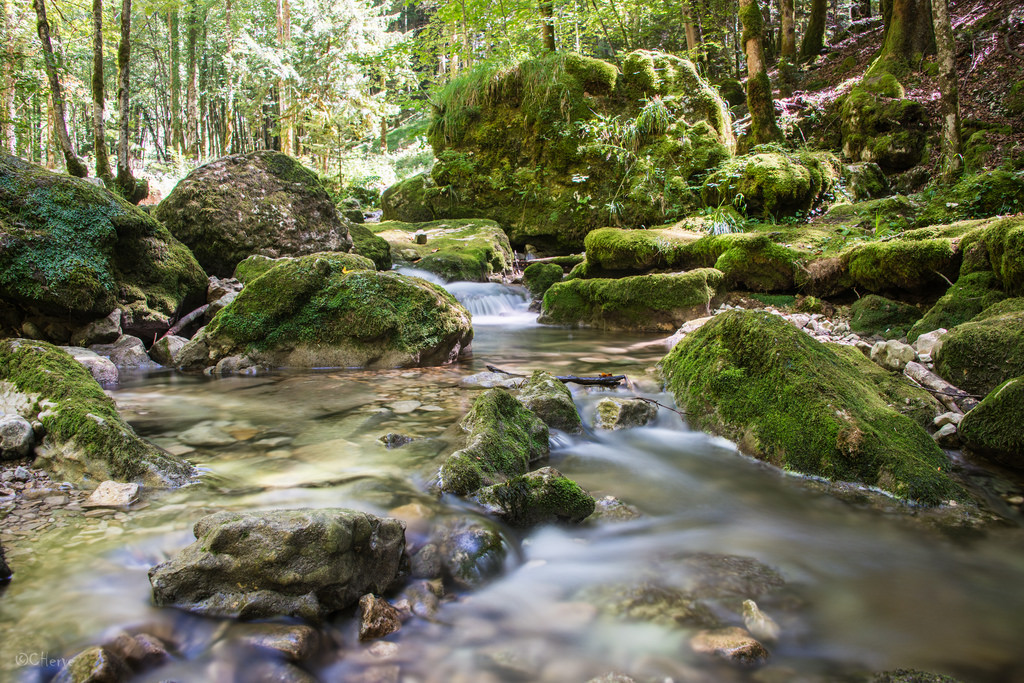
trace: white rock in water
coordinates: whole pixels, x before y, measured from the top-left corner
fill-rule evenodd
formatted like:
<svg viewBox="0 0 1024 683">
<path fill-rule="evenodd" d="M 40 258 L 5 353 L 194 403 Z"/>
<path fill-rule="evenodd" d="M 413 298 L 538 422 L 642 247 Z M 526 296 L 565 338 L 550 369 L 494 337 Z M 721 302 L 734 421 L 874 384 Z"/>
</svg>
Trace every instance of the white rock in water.
<svg viewBox="0 0 1024 683">
<path fill-rule="evenodd" d="M 111 508 L 128 507 L 138 499 L 139 485 L 134 483 L 121 483 L 107 480 L 101 483 L 97 488 L 83 504 L 84 508 L 98 508 L 107 507 Z"/>
<path fill-rule="evenodd" d="M 947 332 L 946 328 L 941 328 L 919 336 L 912 346 L 919 355 L 923 355 L 934 356 L 934 347 Z"/>
<path fill-rule="evenodd" d="M 949 424 L 959 426 L 964 417 L 963 413 L 947 412 L 936 417 L 933 422 L 934 426 L 938 428 L 941 428 Z"/>
<path fill-rule="evenodd" d="M 412 400 L 405 400 L 403 401 L 398 401 L 387 404 L 387 407 L 397 414 L 406 414 L 411 413 L 418 409 L 422 405 L 420 401 Z"/>
<path fill-rule="evenodd" d="M 780 628 L 776 622 L 770 617 L 760 610 L 754 601 L 748 599 L 743 602 L 743 616 L 745 625 L 748 631 L 756 638 L 767 641 L 776 641 L 780 633 Z"/>
<path fill-rule="evenodd" d="M 956 424 L 948 423 L 941 427 L 932 437 L 940 447 L 950 449 L 959 447 L 960 443 Z"/>
<path fill-rule="evenodd" d="M 104 385 L 115 384 L 119 381 L 119 371 L 112 361 L 86 348 L 73 346 L 62 346 L 61 348 L 87 369 L 99 383 Z"/>
</svg>

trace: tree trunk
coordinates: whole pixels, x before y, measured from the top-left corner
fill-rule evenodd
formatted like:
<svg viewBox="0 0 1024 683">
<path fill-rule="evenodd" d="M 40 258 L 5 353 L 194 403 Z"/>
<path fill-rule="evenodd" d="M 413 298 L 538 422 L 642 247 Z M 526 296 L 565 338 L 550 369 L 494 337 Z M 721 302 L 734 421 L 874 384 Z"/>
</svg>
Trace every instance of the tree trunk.
<svg viewBox="0 0 1024 683">
<path fill-rule="evenodd" d="M 541 33 L 543 50 L 553 52 L 556 50 L 555 31 L 552 0 L 539 0 L 539 8 L 541 20 Z"/>
<path fill-rule="evenodd" d="M 922 60 L 923 55 L 935 53 L 935 36 L 932 18 L 932 0 L 890 0 L 889 8 L 883 2 L 883 8 L 889 9 L 889 14 L 881 51 L 878 58 L 871 68 L 870 72 L 885 71 L 899 77 L 912 70 L 916 64 Z"/>
<path fill-rule="evenodd" d="M 197 80 L 197 47 L 199 24 L 196 0 L 191 0 L 188 14 L 186 44 L 186 103 L 185 140 L 186 155 L 195 161 L 200 158 L 199 141 L 198 85 Z"/>
<path fill-rule="evenodd" d="M 963 169 L 963 162 L 960 125 L 960 111 L 958 93 L 958 81 L 955 59 L 956 49 L 948 11 L 947 0 L 933 0 L 932 5 L 935 35 L 937 47 L 939 72 L 938 77 L 941 95 L 942 127 L 942 169 L 945 179 L 951 180 L 960 174 Z"/>
<path fill-rule="evenodd" d="M 144 183 L 137 183 L 131 171 L 129 151 L 130 143 L 130 91 L 131 15 L 132 0 L 122 0 L 120 31 L 120 41 L 118 49 L 118 86 L 119 132 L 117 148 L 117 171 L 116 184 L 123 196 L 132 203 L 139 203 L 148 193 Z"/>
<path fill-rule="evenodd" d="M 824 39 L 828 6 L 828 0 L 812 0 L 811 12 L 807 28 L 800 48 L 800 62 L 811 62 L 820 54 L 824 46 Z"/>
<path fill-rule="evenodd" d="M 693 11 L 690 0 L 683 0 L 681 5 L 687 49 L 692 59 L 696 62 L 703 62 L 702 56 L 699 52 L 702 41 L 699 24 L 694 21 L 693 15 Z"/>
<path fill-rule="evenodd" d="M 5 47 L 5 58 L 0 61 L 0 87 L 3 93 L 2 102 L 0 134 L 3 151 L 13 155 L 17 154 L 17 144 L 15 123 L 16 113 L 14 105 L 15 99 L 15 64 L 14 21 L 10 0 L 3 0 L 0 14 L 0 41 Z"/>
<path fill-rule="evenodd" d="M 278 80 L 278 118 L 280 146 L 280 151 L 286 154 L 293 154 L 292 141 L 292 134 L 289 110 L 290 105 L 288 86 L 282 76 Z M 282 62 L 286 61 L 285 57 L 290 40 L 290 9 L 289 0 L 277 0 L 276 11 L 278 43 L 282 57 Z"/>
<path fill-rule="evenodd" d="M 93 103 L 92 122 L 96 167 L 96 176 L 103 179 L 109 186 L 112 180 L 109 158 L 105 135 L 105 94 L 103 61 L 102 8 L 102 0 L 93 0 L 93 47 L 92 92 Z"/>
<path fill-rule="evenodd" d="M 88 174 L 88 168 L 76 154 L 67 131 L 63 98 L 50 36 L 50 28 L 47 20 L 44 0 L 32 0 L 37 17 L 37 28 L 39 37 L 42 44 L 45 68 L 50 87 L 54 120 L 54 127 L 58 144 L 65 159 L 68 173 L 73 176 L 86 178 Z"/>
<path fill-rule="evenodd" d="M 168 12 L 168 27 L 170 47 L 169 62 L 170 105 L 171 137 L 171 148 L 181 154 L 185 152 L 184 137 L 181 116 L 180 52 L 179 47 L 179 22 L 177 9 L 173 9 Z"/>
<path fill-rule="evenodd" d="M 225 31 L 226 53 L 226 84 L 227 88 L 224 111 L 222 149 L 225 154 L 232 154 L 232 140 L 234 129 L 233 113 L 234 95 L 233 33 L 232 24 L 232 0 L 226 0 L 225 11 Z"/>
<path fill-rule="evenodd" d="M 781 31 L 780 52 L 781 58 L 795 64 L 797 55 L 796 48 L 796 26 L 794 0 L 780 0 L 780 15 Z"/>
<path fill-rule="evenodd" d="M 763 21 L 757 0 L 739 0 L 739 16 L 743 26 L 742 40 L 748 68 L 747 93 L 747 103 L 751 118 L 751 126 L 748 135 L 748 147 L 775 141 L 782 140 L 781 130 L 777 127 L 771 84 L 765 66 L 763 51 Z"/>
</svg>

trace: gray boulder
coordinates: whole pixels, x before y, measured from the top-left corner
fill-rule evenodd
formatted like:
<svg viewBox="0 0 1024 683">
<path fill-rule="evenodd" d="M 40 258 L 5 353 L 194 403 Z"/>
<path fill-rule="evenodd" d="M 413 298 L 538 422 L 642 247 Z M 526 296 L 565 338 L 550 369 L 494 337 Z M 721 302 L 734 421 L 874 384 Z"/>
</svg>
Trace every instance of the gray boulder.
<svg viewBox="0 0 1024 683">
<path fill-rule="evenodd" d="M 175 365 L 178 354 L 188 341 L 185 337 L 170 335 L 160 338 L 150 349 L 149 355 L 152 360 L 161 365 L 173 367 Z"/>
<path fill-rule="evenodd" d="M 383 592 L 397 579 L 405 550 L 404 523 L 348 509 L 296 510 L 255 513 L 221 512 L 201 518 L 193 528 L 197 540 L 172 559 L 150 569 L 149 576 L 157 606 L 172 606 L 205 616 L 256 619 L 286 616 L 318 621 L 332 613 L 357 603 L 362 594 Z"/>
<path fill-rule="evenodd" d="M 598 403 L 595 418 L 595 427 L 607 430 L 614 430 L 642 426 L 647 424 L 657 416 L 657 407 L 649 402 L 636 399 L 609 398 L 602 398 Z"/>
<path fill-rule="evenodd" d="M 115 309 L 106 317 L 87 324 L 73 333 L 71 339 L 74 344 L 80 346 L 109 343 L 116 341 L 122 335 L 121 322 L 121 309 Z"/>
<path fill-rule="evenodd" d="M 92 344 L 88 349 L 102 356 L 108 358 L 118 367 L 130 368 L 151 366 L 153 363 L 146 351 L 143 341 L 137 337 L 126 335 L 121 335 L 111 344 Z"/>
<path fill-rule="evenodd" d="M 887 370 L 902 372 L 908 363 L 914 361 L 917 355 L 913 347 L 896 340 L 880 341 L 873 346 L 870 353 L 871 360 Z"/>
<path fill-rule="evenodd" d="M 496 525 L 482 520 L 454 520 L 441 530 L 439 539 L 440 561 L 445 574 L 456 584 L 465 588 L 475 588 L 485 583 L 503 570 L 508 553 L 504 540 Z"/>
<path fill-rule="evenodd" d="M 116 384 L 119 380 L 119 372 L 116 365 L 108 358 L 100 355 L 94 351 L 86 348 L 75 346 L 62 346 L 61 349 L 70 355 L 90 372 L 95 380 L 103 385 Z"/>
<path fill-rule="evenodd" d="M 0 583 L 5 583 L 9 581 L 13 574 L 6 562 L 2 544 L 0 544 Z"/>
<path fill-rule="evenodd" d="M 533 412 L 551 428 L 558 429 L 575 434 L 583 432 L 581 419 L 574 403 L 571 393 L 565 384 L 549 373 L 536 370 L 523 387 L 519 397 L 520 402 Z"/>
<path fill-rule="evenodd" d="M 32 424 L 19 415 L 0 414 L 0 461 L 21 459 L 29 456 L 32 451 L 35 439 Z"/>
</svg>

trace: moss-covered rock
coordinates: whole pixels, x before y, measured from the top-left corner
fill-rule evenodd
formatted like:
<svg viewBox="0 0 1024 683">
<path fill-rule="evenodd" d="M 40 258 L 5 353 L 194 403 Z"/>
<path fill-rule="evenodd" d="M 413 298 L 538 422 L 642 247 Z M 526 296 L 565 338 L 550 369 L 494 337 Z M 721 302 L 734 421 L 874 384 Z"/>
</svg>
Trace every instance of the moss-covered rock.
<svg viewBox="0 0 1024 683">
<path fill-rule="evenodd" d="M 706 179 L 702 189 L 703 202 L 708 206 L 733 205 L 750 215 L 778 217 L 804 214 L 821 198 L 832 189 L 839 177 L 840 163 L 829 153 L 802 152 L 795 154 L 779 152 L 763 152 L 735 158 L 728 161 Z"/>
<path fill-rule="evenodd" d="M 540 322 L 546 324 L 566 324 L 615 329 L 672 331 L 688 320 L 707 315 L 722 288 L 724 275 L 715 269 L 703 268 L 684 273 L 640 275 L 618 279 L 577 279 L 554 284 L 545 294 Z"/>
<path fill-rule="evenodd" d="M 510 477 L 526 474 L 531 465 L 546 457 L 549 451 L 549 432 L 545 423 L 506 390 L 494 388 L 479 396 L 458 427 L 466 438 L 466 446 L 450 455 L 440 468 L 439 481 L 442 490 L 461 495 L 467 495 L 483 487 L 503 482 Z"/>
<path fill-rule="evenodd" d="M 1013 296 L 1024 296 L 1024 218 L 1017 216 L 992 221 L 964 236 L 961 245 L 966 257 L 975 256 L 970 264 L 972 272 L 990 270 L 998 277 L 1002 290 Z"/>
<path fill-rule="evenodd" d="M 948 410 L 934 395 L 911 382 L 901 373 L 896 373 L 886 370 L 870 359 L 855 346 L 833 345 L 831 349 L 834 353 L 855 366 L 863 379 L 872 385 L 889 407 L 906 416 L 928 431 L 934 429 L 934 419 Z"/>
<path fill-rule="evenodd" d="M 372 260 L 378 270 L 391 270 L 392 264 L 391 247 L 386 240 L 376 235 L 368 228 L 363 225 L 349 225 L 349 232 L 353 242 L 353 252 Z"/>
<path fill-rule="evenodd" d="M 394 207 L 385 217 L 484 217 L 499 221 L 517 247 L 528 243 L 546 249 L 577 248 L 588 231 L 608 224 L 651 225 L 686 214 L 700 203 L 691 188 L 702 174 L 728 157 L 734 144 L 728 110 L 716 91 L 700 77 L 691 62 L 668 54 L 640 51 L 625 56 L 622 73 L 612 64 L 567 52 L 552 53 L 505 68 L 482 66 L 455 79 L 443 90 L 429 137 L 438 159 L 431 173 L 433 186 L 424 180 L 409 180 L 385 194 Z M 399 205 L 414 208 L 400 213 Z"/>
<path fill-rule="evenodd" d="M 243 284 L 247 284 L 279 264 L 297 261 L 296 257 L 285 257 L 275 258 L 259 255 L 253 255 L 240 262 L 235 269 L 233 277 Z M 357 270 L 375 270 L 375 263 L 367 257 L 350 253 L 325 252 L 314 256 L 327 260 L 334 269 Z"/>
<path fill-rule="evenodd" d="M 68 342 L 72 329 L 108 315 L 117 307 L 124 311 L 126 332 L 152 335 L 154 331 L 168 328 L 171 316 L 203 301 L 207 287 L 206 275 L 187 248 L 147 214 L 116 195 L 80 179 L 51 172 L 13 157 L 0 156 L 0 334 L 16 336 L 24 320 L 52 320 L 53 325 L 35 324 L 47 339 L 63 344 Z"/>
<path fill-rule="evenodd" d="M 989 316 L 984 311 L 973 320 L 953 328 L 945 337 L 935 365 L 937 373 L 952 384 L 966 391 L 980 396 L 985 395 L 1010 378 L 1024 375 L 1024 311 L 1012 311 Z"/>
<path fill-rule="evenodd" d="M 718 89 L 721 96 L 728 104 L 730 107 L 734 107 L 746 104 L 746 93 L 742 83 L 738 79 L 727 78 L 718 83 Z"/>
<path fill-rule="evenodd" d="M 527 288 L 533 298 L 541 298 L 550 286 L 562 280 L 564 275 L 562 267 L 554 263 L 535 263 L 526 267 L 523 271 L 523 283 Z"/>
<path fill-rule="evenodd" d="M 940 328 L 950 329 L 970 320 L 990 306 L 1006 298 L 1006 294 L 1000 288 L 1000 281 L 992 272 L 977 272 L 968 274 L 963 274 L 927 312 L 920 320 L 913 324 L 906 336 L 909 343 L 913 343 L 920 335 Z"/>
<path fill-rule="evenodd" d="M 80 485 L 96 485 L 105 480 L 138 481 L 151 486 L 163 487 L 184 484 L 194 473 L 193 467 L 186 462 L 159 449 L 140 438 L 118 414 L 114 401 L 107 396 L 88 370 L 63 351 L 47 343 L 20 339 L 0 340 L 0 412 L 18 414 L 30 421 L 40 421 L 45 431 L 42 441 L 36 445 L 36 466 L 47 470 L 54 478 Z"/>
<path fill-rule="evenodd" d="M 916 225 L 917 217 L 923 209 L 917 200 L 897 194 L 892 196 L 851 203 L 833 204 L 827 211 L 822 221 L 831 224 L 842 224 L 859 228 L 880 236 L 886 232 L 896 232 L 909 229 Z"/>
<path fill-rule="evenodd" d="M 877 293 L 889 293 L 924 292 L 948 285 L 949 281 L 957 277 L 962 259 L 962 255 L 954 240 L 949 238 L 879 241 L 858 244 L 843 251 L 840 256 L 843 268 L 848 275 L 851 284 L 860 290 Z"/>
<path fill-rule="evenodd" d="M 889 339 L 897 339 L 906 335 L 911 326 L 921 318 L 921 311 L 912 305 L 887 299 L 877 295 L 869 295 L 855 301 L 851 308 L 850 328 L 860 334 L 873 335 L 877 334 Z"/>
<path fill-rule="evenodd" d="M 525 474 L 512 477 L 502 483 L 480 489 L 475 495 L 476 500 L 490 513 L 514 527 L 527 528 L 546 523 L 580 523 L 593 512 L 595 507 L 595 500 L 574 481 L 566 477 L 553 467 L 545 467 Z"/>
<path fill-rule="evenodd" d="M 442 216 L 435 215 L 432 205 L 441 199 L 436 191 L 436 186 L 429 172 L 425 172 L 413 176 L 397 183 L 386 189 L 381 195 L 382 219 L 386 221 L 399 221 L 413 223 L 428 222 Z M 439 209 L 444 205 L 439 204 Z"/>
<path fill-rule="evenodd" d="M 998 386 L 983 399 L 981 403 L 965 415 L 958 432 L 960 439 L 970 451 L 989 457 L 1006 466 L 1024 470 L 1024 430 L 1020 429 L 1024 421 L 1024 377 L 1015 377 Z"/>
<path fill-rule="evenodd" d="M 622 399 L 611 397 L 605 397 L 598 402 L 594 420 L 594 426 L 599 429 L 614 430 L 637 427 L 646 425 L 656 417 L 658 411 L 657 406 L 649 402 L 638 399 Z"/>
<path fill-rule="evenodd" d="M 593 604 L 603 615 L 613 618 L 654 624 L 669 628 L 715 627 L 720 623 L 711 610 L 693 594 L 655 580 L 641 580 L 625 583 L 601 584 L 585 588 L 577 594 L 576 599 Z"/>
<path fill-rule="evenodd" d="M 522 387 L 519 399 L 528 409 L 532 411 L 551 428 L 558 429 L 574 434 L 582 432 L 582 423 L 571 394 L 565 384 L 549 373 L 537 370 Z"/>
<path fill-rule="evenodd" d="M 1019 213 L 1024 210 L 1024 170 L 1013 171 L 1004 169 L 995 169 L 975 174 L 966 175 L 951 187 L 941 184 L 926 190 L 922 193 L 927 200 L 927 204 L 918 220 L 921 225 L 948 223 L 953 220 L 993 217 L 998 215 Z M 1022 221 L 1018 219 L 1007 219 L 1020 225 Z"/>
<path fill-rule="evenodd" d="M 904 89 L 893 75 L 886 73 L 868 75 L 851 89 L 841 107 L 843 151 L 846 158 L 856 161 L 877 163 L 882 169 L 890 172 L 908 169 L 921 162 L 927 142 L 927 114 L 923 105 L 914 100 L 904 98 Z"/>
<path fill-rule="evenodd" d="M 835 480 L 858 482 L 879 487 L 905 499 L 933 505 L 952 499 L 966 499 L 966 493 L 944 473 L 949 461 L 922 427 L 890 407 L 856 365 L 773 314 L 732 310 L 718 316 L 680 341 L 661 363 L 666 382 L 692 425 L 735 439 L 743 451 L 785 469 Z"/>
<path fill-rule="evenodd" d="M 254 279 L 182 350 L 178 360 L 188 369 L 213 365 L 226 358 L 242 355 L 261 365 L 305 367 L 390 367 L 443 364 L 454 361 L 468 346 L 472 337 L 469 313 L 444 289 L 418 278 L 373 271 L 370 260 L 352 255 L 327 253 L 284 260 Z M 349 268 L 351 259 L 359 259 L 365 270 Z"/>
<path fill-rule="evenodd" d="M 877 163 L 867 162 L 863 163 L 847 164 L 843 166 L 842 175 L 845 193 L 855 201 L 867 200 L 880 198 L 889 194 L 890 188 L 888 180 Z"/>
<path fill-rule="evenodd" d="M 224 157 L 201 166 L 180 181 L 172 192 L 155 209 L 154 216 L 166 225 L 174 236 L 190 247 L 201 265 L 211 273 L 222 277 L 230 275 L 238 263 L 254 253 L 273 257 L 303 255 L 323 251 L 349 251 L 352 245 L 347 226 L 339 217 L 333 202 L 315 174 L 290 157 L 279 152 L 261 151 Z"/>
<path fill-rule="evenodd" d="M 408 223 L 389 221 L 369 225 L 376 235 L 386 240 L 391 247 L 392 259 L 397 262 L 413 262 L 416 268 L 432 272 L 448 281 L 487 281 L 491 275 L 505 275 L 510 273 L 514 264 L 513 252 L 506 235 L 494 221 L 479 219 L 453 219 L 419 223 Z M 416 235 L 423 235 L 426 241 L 418 243 Z"/>
</svg>

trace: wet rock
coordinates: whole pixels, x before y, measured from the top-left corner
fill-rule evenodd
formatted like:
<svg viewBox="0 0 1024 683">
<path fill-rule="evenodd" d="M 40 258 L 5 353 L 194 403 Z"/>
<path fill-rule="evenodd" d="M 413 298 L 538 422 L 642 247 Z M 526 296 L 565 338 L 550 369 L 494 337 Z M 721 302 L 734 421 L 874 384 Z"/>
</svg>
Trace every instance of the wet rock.
<svg viewBox="0 0 1024 683">
<path fill-rule="evenodd" d="M 892 671 L 877 673 L 870 679 L 870 683 L 961 683 L 960 680 L 949 676 L 916 670 L 897 669 Z"/>
<path fill-rule="evenodd" d="M 768 651 L 744 629 L 737 627 L 730 627 L 721 629 L 700 631 L 690 641 L 691 648 L 696 652 L 702 654 L 714 655 L 733 663 L 746 666 L 764 663 L 769 657 Z"/>
<path fill-rule="evenodd" d="M 651 403 L 637 399 L 622 399 L 606 397 L 601 399 L 598 403 L 595 418 L 595 427 L 600 429 L 613 430 L 643 426 L 647 424 L 657 416 L 658 408 Z"/>
<path fill-rule="evenodd" d="M 121 324 L 121 309 L 115 309 L 105 317 L 87 324 L 74 332 L 71 337 L 71 343 L 76 346 L 85 347 L 95 344 L 106 344 L 114 342 L 122 335 Z"/>
<path fill-rule="evenodd" d="M 92 647 L 73 657 L 57 675 L 52 683 L 118 683 L 128 680 L 132 674 L 126 663 L 119 657 L 104 648 L 98 647 Z"/>
<path fill-rule="evenodd" d="M 293 664 L 269 659 L 257 659 L 243 662 L 236 675 L 230 679 L 213 675 L 208 680 L 258 681 L 269 683 L 319 683 L 319 679 Z"/>
<path fill-rule="evenodd" d="M 237 442 L 237 439 L 219 426 L 211 422 L 201 422 L 178 435 L 178 440 L 187 445 L 195 447 L 217 448 L 231 445 Z"/>
<path fill-rule="evenodd" d="M 378 438 L 378 440 L 388 449 L 399 448 L 412 442 L 415 438 L 404 434 L 392 433 L 388 433 Z"/>
<path fill-rule="evenodd" d="M 687 570 L 689 590 L 701 598 L 733 598 L 754 599 L 785 586 L 785 581 L 780 574 L 767 565 L 752 558 L 735 555 L 704 553 L 699 553 L 683 558 L 683 564 Z"/>
<path fill-rule="evenodd" d="M 401 594 L 401 600 L 408 604 L 409 613 L 424 619 L 433 620 L 440 606 L 440 601 L 444 594 L 444 590 L 441 581 L 428 581 L 422 580 L 410 583 Z"/>
<path fill-rule="evenodd" d="M 718 618 L 693 594 L 656 581 L 641 581 L 633 583 L 616 583 L 587 587 L 577 595 L 578 599 L 595 605 L 602 614 L 612 617 L 650 623 L 668 627 L 697 627 L 712 628 L 719 625 Z"/>
<path fill-rule="evenodd" d="M 573 400 L 571 393 L 565 384 L 549 373 L 536 370 L 523 386 L 518 398 L 526 407 L 532 411 L 551 428 L 577 434 L 583 431 L 582 422 Z"/>
<path fill-rule="evenodd" d="M 777 623 L 769 616 L 760 610 L 756 603 L 752 600 L 748 599 L 743 602 L 743 616 L 744 624 L 749 632 L 756 638 L 769 642 L 778 640 L 780 633 L 780 629 Z"/>
<path fill-rule="evenodd" d="M 398 665 L 376 665 L 367 667 L 358 673 L 346 675 L 345 679 L 346 683 L 398 683 L 400 679 L 401 670 Z"/>
<path fill-rule="evenodd" d="M 239 643 L 247 647 L 273 651 L 281 654 L 291 662 L 304 662 L 316 655 L 320 650 L 322 639 L 319 631 L 309 626 L 300 625 L 264 623 L 248 624 L 233 624 L 224 638 L 225 641 Z"/>
<path fill-rule="evenodd" d="M 165 644 L 159 639 L 151 635 L 143 633 L 134 636 L 123 632 L 112 640 L 104 644 L 103 648 L 119 658 L 135 671 L 143 671 L 158 667 L 168 662 L 170 657 Z"/>
<path fill-rule="evenodd" d="M 89 350 L 108 358 L 119 368 L 126 368 L 143 367 L 151 365 L 152 361 L 146 351 L 145 346 L 141 339 L 128 335 L 121 335 L 117 340 L 109 344 L 95 344 L 90 346 Z"/>
<path fill-rule="evenodd" d="M 413 577 L 431 579 L 440 577 L 442 572 L 442 567 L 440 550 L 436 544 L 432 543 L 427 543 L 414 553 L 411 558 L 411 573 Z"/>
<path fill-rule="evenodd" d="M 16 460 L 28 457 L 32 451 L 35 441 L 35 436 L 31 423 L 19 415 L 13 414 L 0 414 L 0 461 L 9 460 Z"/>
<path fill-rule="evenodd" d="M 636 508 L 612 496 L 606 496 L 595 501 L 595 511 L 585 520 L 589 524 L 629 522 L 640 518 L 644 515 Z"/>
<path fill-rule="evenodd" d="M 452 522 L 441 531 L 440 548 L 441 562 L 447 576 L 457 585 L 467 588 L 474 588 L 482 585 L 499 574 L 503 569 L 508 552 L 501 534 L 495 526 L 483 521 L 468 520 Z"/>
<path fill-rule="evenodd" d="M 393 607 L 385 600 L 372 594 L 368 594 L 361 597 L 359 601 L 359 640 L 362 641 L 382 638 L 401 629 L 401 616 L 398 610 Z"/>
<path fill-rule="evenodd" d="M 964 416 L 959 429 L 961 440 L 970 451 L 989 458 L 1011 468 L 1024 470 L 1024 377 L 1017 377 L 1003 383 L 986 396 L 980 404 Z"/>
<path fill-rule="evenodd" d="M 514 377 L 501 373 L 491 372 L 487 371 L 478 373 L 464 377 L 460 380 L 460 384 L 464 386 L 489 388 L 498 387 L 509 389 L 517 388 L 524 380 L 519 377 Z"/>
<path fill-rule="evenodd" d="M 13 573 L 8 565 L 7 565 L 2 544 L 0 544 L 0 584 L 10 581 Z"/>
<path fill-rule="evenodd" d="M 935 357 L 935 347 L 939 345 L 942 339 L 948 332 L 945 328 L 941 328 L 921 335 L 913 342 L 913 347 L 919 356 Z"/>
<path fill-rule="evenodd" d="M 85 508 L 127 508 L 138 499 L 139 485 L 134 483 L 122 483 L 111 481 L 103 481 L 81 506 Z"/>
<path fill-rule="evenodd" d="M 883 342 L 877 342 L 872 348 L 870 356 L 873 361 L 882 367 L 895 372 L 902 372 L 908 363 L 916 360 L 916 354 L 913 347 L 896 340 L 890 340 Z"/>
<path fill-rule="evenodd" d="M 513 477 L 500 484 L 480 489 L 475 495 L 477 501 L 491 514 L 514 527 L 527 528 L 541 524 L 557 522 L 566 523 L 580 523 L 595 510 L 594 499 L 574 481 L 566 477 L 553 467 L 546 467 L 519 476 Z"/>
<path fill-rule="evenodd" d="M 99 383 L 105 385 L 116 384 L 119 380 L 119 372 L 116 365 L 108 358 L 86 348 L 71 346 L 72 347 L 62 346 L 61 349 L 66 352 L 87 369 Z"/>
<path fill-rule="evenodd" d="M 287 615 L 316 621 L 353 604 L 367 592 L 383 593 L 397 577 L 405 549 L 404 525 L 399 521 L 343 509 L 279 510 L 259 513 L 218 513 L 200 519 L 193 528 L 197 541 L 169 561 L 152 568 L 149 573 L 156 605 L 173 606 L 202 615 L 251 619 Z"/>
<path fill-rule="evenodd" d="M 186 345 L 189 340 L 181 336 L 171 335 L 160 338 L 150 349 L 149 354 L 152 360 L 163 366 L 174 367 L 180 350 Z"/>
<path fill-rule="evenodd" d="M 933 438 L 940 447 L 948 449 L 958 448 L 960 444 L 960 439 L 958 435 L 958 430 L 955 424 L 950 423 L 944 425 L 933 434 Z"/>
</svg>

